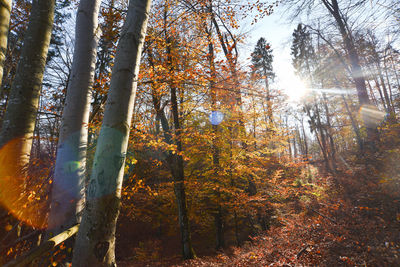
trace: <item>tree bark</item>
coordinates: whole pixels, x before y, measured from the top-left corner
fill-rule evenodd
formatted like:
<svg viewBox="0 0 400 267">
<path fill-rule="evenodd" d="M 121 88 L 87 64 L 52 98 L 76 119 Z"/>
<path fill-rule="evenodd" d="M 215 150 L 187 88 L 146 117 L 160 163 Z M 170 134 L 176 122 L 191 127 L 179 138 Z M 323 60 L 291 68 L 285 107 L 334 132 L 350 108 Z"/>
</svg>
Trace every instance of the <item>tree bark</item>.
<svg viewBox="0 0 400 267">
<path fill-rule="evenodd" d="M 88 128 L 91 90 L 93 85 L 96 59 L 96 55 L 98 40 L 98 16 L 101 0 L 81 0 L 78 8 L 76 20 L 76 36 L 73 62 L 62 119 L 59 137 L 56 163 L 52 190 L 52 194 L 48 224 L 48 229 L 53 234 L 57 234 L 77 223 L 80 221 L 80 213 L 83 208 L 84 200 L 86 160 L 86 155 L 88 136 Z"/>
<path fill-rule="evenodd" d="M 360 130 L 356 121 L 355 120 L 351 110 L 349 106 L 348 105 L 347 101 L 344 96 L 343 94 L 342 97 L 346 110 L 351 121 L 352 127 L 356 135 L 357 144 L 358 144 L 360 151 L 363 151 L 364 149 L 364 143 L 361 134 Z"/>
<path fill-rule="evenodd" d="M 2 150 L 0 161 L 0 182 L 4 178 L 12 178 L 6 186 L 8 192 L 1 192 L 1 198 L 5 198 L 15 209 L 19 207 L 18 200 L 23 189 L 27 168 L 29 161 L 35 124 L 39 102 L 39 98 L 51 35 L 53 23 L 55 4 L 55 0 L 34 0 L 32 3 L 31 15 L 25 37 L 23 46 L 15 77 L 12 85 L 5 115 L 0 135 L 0 147 Z M 42 224 L 41 219 L 35 218 L 36 223 Z M 4 190 L 3 185 L 0 185 Z"/>
<path fill-rule="evenodd" d="M 16 267 L 31 266 L 30 263 L 36 259 L 42 256 L 47 252 L 51 251 L 53 249 L 58 245 L 63 242 L 64 242 L 77 233 L 79 228 L 79 224 L 68 229 L 48 240 L 47 240 L 39 246 L 34 248 L 26 253 L 20 256 L 16 259 L 4 265 L 3 267 Z"/>
<path fill-rule="evenodd" d="M 355 83 L 357 91 L 359 101 L 360 105 L 367 105 L 371 104 L 368 95 L 366 88 L 364 75 L 361 66 L 359 56 L 356 49 L 351 33 L 348 29 L 346 21 L 341 13 L 337 0 L 331 0 L 331 3 L 327 0 L 322 0 L 323 3 L 334 18 L 336 22 L 343 40 L 351 68 L 351 75 Z"/>
<path fill-rule="evenodd" d="M 309 158 L 308 153 L 308 147 L 307 136 L 305 132 L 304 122 L 302 118 L 301 124 L 302 132 L 304 140 L 305 155 L 305 159 L 308 161 Z"/>
<path fill-rule="evenodd" d="M 212 28 L 208 29 L 206 23 L 204 23 L 205 30 L 207 35 L 208 49 L 208 60 L 210 72 L 210 79 L 209 86 L 210 90 L 211 106 L 211 116 L 213 116 L 213 112 L 218 112 L 216 98 L 217 100 L 216 79 L 217 79 L 215 63 L 215 55 L 214 46 L 212 38 Z M 213 175 L 213 180 L 217 185 L 219 181 L 220 161 L 220 150 L 218 146 L 219 142 L 219 127 L 218 123 L 212 122 L 212 131 L 213 135 L 212 142 Z M 224 236 L 224 221 L 222 207 L 220 203 L 217 203 L 216 208 L 213 212 L 214 213 L 214 217 L 216 244 L 216 249 L 220 249 L 224 247 L 225 243 Z M 218 201 L 220 200 L 220 190 L 216 189 L 213 193 Z M 212 17 L 212 3 L 210 0 L 209 5 L 209 12 Z"/>
<path fill-rule="evenodd" d="M 350 65 L 350 74 L 355 84 L 357 92 L 360 107 L 365 106 L 371 105 L 371 103 L 367 91 L 365 81 L 365 77 L 363 71 L 361 67 L 359 56 L 351 33 L 348 27 L 347 22 L 342 13 L 339 7 L 337 0 L 322 0 L 322 2 L 334 18 L 336 22 L 343 40 L 345 48 Z M 378 132 L 375 124 L 369 122 L 367 118 L 369 114 L 364 114 L 361 109 L 361 113 L 365 126 L 366 126 L 368 143 L 372 149 L 376 149 L 374 144 L 378 137 Z"/>
<path fill-rule="evenodd" d="M 116 223 L 119 212 L 123 175 L 131 122 L 137 86 L 137 80 L 142 50 L 146 32 L 151 0 L 130 0 L 126 18 L 117 48 L 115 62 L 112 73 L 112 77 L 102 126 L 98 140 L 91 177 L 89 182 L 85 207 L 80 228 L 74 248 L 73 261 L 73 266 L 116 266 L 115 253 L 115 237 Z"/>
<path fill-rule="evenodd" d="M 331 122 L 329 109 L 328 104 L 328 100 L 326 94 L 327 93 L 323 93 L 323 102 L 325 110 L 326 116 L 326 132 L 328 139 L 329 137 L 330 149 L 330 154 L 333 171 L 336 172 L 337 168 L 336 159 L 336 147 L 332 133 L 332 127 Z"/>
<path fill-rule="evenodd" d="M 184 182 L 185 178 L 184 173 L 184 163 L 182 155 L 183 148 L 181 138 L 182 130 L 180 122 L 177 97 L 177 85 L 174 79 L 174 74 L 175 68 L 173 64 L 172 45 L 172 40 L 166 29 L 167 21 L 167 14 L 165 10 L 164 19 L 166 43 L 167 65 L 169 67 L 170 77 L 169 83 L 170 91 L 171 109 L 173 122 L 175 133 L 175 143 L 177 147 L 177 153 L 169 155 L 169 164 L 171 168 L 174 180 L 174 188 L 178 209 L 178 219 L 180 227 L 183 259 L 191 259 L 195 257 L 195 254 L 192 246 L 189 219 L 187 208 L 185 187 Z"/>
<path fill-rule="evenodd" d="M 10 16 L 12 4 L 12 0 L 0 0 L 0 86 L 1 88 L 3 74 L 3 70 L 5 59 L 7 48 L 8 32 L 9 30 Z"/>
</svg>

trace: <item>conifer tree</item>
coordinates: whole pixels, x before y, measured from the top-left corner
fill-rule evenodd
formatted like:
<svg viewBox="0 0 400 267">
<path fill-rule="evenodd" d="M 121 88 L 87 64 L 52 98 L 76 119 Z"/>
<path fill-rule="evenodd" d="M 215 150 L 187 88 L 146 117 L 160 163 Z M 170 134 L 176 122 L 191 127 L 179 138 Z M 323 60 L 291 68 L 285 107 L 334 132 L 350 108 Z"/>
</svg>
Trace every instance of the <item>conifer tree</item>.
<svg viewBox="0 0 400 267">
<path fill-rule="evenodd" d="M 273 122 L 273 118 L 271 98 L 270 87 L 270 81 L 274 79 L 275 75 L 272 64 L 273 60 L 272 50 L 270 45 L 264 38 L 260 38 L 257 43 L 253 52 L 251 55 L 252 67 L 253 74 L 255 74 L 263 79 L 265 83 L 266 98 L 267 104 L 267 114 L 270 122 Z"/>
<path fill-rule="evenodd" d="M 309 62 L 315 58 L 315 53 L 314 48 L 312 44 L 312 40 L 309 32 L 305 26 L 299 23 L 297 27 L 294 31 L 292 35 L 293 39 L 291 48 L 292 62 L 294 68 L 297 74 L 301 76 L 306 76 L 306 77 L 311 75 L 311 62 Z"/>
</svg>

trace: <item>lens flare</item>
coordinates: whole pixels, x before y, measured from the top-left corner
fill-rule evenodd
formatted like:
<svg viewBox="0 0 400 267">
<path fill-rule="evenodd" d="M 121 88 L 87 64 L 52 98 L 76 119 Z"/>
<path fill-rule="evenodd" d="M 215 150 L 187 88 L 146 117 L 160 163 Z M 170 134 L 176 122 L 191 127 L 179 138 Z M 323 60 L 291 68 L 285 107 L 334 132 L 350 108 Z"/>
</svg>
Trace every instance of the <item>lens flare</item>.
<svg viewBox="0 0 400 267">
<path fill-rule="evenodd" d="M 222 122 L 224 118 L 224 114 L 222 112 L 218 111 L 212 111 L 212 112 L 209 117 L 210 121 L 212 125 L 218 125 Z"/>
<path fill-rule="evenodd" d="M 26 170 L 20 167 L 21 157 L 21 147 L 26 143 L 21 137 L 10 141 L 0 149 L 0 204 L 19 220 L 33 227 L 42 229 L 46 227 L 45 205 L 45 201 L 41 201 L 36 187 L 31 186 L 27 183 Z"/>
<path fill-rule="evenodd" d="M 363 105 L 360 109 L 360 115 L 363 120 L 363 121 L 367 127 L 377 127 L 384 119 L 386 115 L 387 114 L 381 111 L 376 107 L 371 105 Z"/>
<path fill-rule="evenodd" d="M 305 82 L 301 80 L 298 76 L 292 73 L 287 75 L 286 79 L 280 81 L 280 85 L 284 90 L 288 96 L 290 101 L 293 102 L 298 102 L 302 100 L 310 91 L 310 89 L 306 86 Z"/>
</svg>

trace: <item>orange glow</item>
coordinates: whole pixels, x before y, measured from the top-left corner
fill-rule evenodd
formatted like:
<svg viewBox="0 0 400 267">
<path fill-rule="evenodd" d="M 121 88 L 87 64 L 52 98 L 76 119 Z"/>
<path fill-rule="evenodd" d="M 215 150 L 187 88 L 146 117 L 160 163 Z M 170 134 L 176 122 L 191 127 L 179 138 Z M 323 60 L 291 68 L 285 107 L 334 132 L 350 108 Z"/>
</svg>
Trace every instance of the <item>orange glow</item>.
<svg viewBox="0 0 400 267">
<path fill-rule="evenodd" d="M 13 216 L 31 226 L 37 228 L 46 228 L 45 201 L 41 201 L 37 194 L 34 186 L 28 186 L 27 179 L 24 169 L 21 165 L 24 160 L 20 152 L 25 143 L 20 137 L 12 140 L 0 149 L 0 204 L 6 208 Z"/>
</svg>

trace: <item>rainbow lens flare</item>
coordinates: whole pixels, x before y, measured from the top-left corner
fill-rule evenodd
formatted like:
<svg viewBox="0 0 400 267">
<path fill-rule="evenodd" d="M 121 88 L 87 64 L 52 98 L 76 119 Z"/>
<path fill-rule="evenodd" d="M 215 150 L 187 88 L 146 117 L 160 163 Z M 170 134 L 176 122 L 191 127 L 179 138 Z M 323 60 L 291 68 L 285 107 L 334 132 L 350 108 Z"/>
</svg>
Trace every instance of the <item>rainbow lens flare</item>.
<svg viewBox="0 0 400 267">
<path fill-rule="evenodd" d="M 19 220 L 35 228 L 46 229 L 46 214 L 45 210 L 46 206 L 46 201 L 40 199 L 39 193 L 37 193 L 41 185 L 29 183 L 26 174 L 26 166 L 21 168 L 22 157 L 20 152 L 22 146 L 26 145 L 26 143 L 21 137 L 10 141 L 0 149 L 0 204 Z"/>
</svg>

